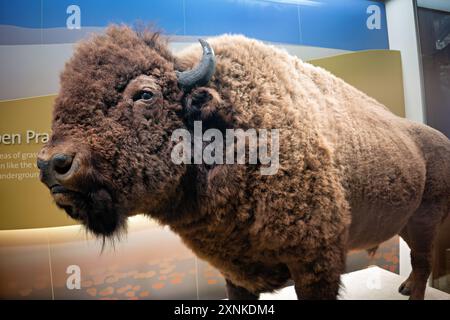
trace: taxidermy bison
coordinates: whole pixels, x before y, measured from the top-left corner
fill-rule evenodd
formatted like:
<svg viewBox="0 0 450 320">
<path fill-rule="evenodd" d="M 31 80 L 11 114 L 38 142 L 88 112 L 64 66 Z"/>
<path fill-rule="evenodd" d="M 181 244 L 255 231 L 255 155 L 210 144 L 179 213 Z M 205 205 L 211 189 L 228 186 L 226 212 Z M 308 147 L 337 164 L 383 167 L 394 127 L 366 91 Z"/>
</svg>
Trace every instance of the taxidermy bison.
<svg viewBox="0 0 450 320">
<path fill-rule="evenodd" d="M 124 26 L 110 26 L 105 34 L 94 36 L 80 44 L 61 75 L 61 88 L 54 107 L 51 139 L 41 150 L 38 160 L 42 182 L 50 189 L 56 204 L 97 236 L 112 237 L 125 230 L 127 217 L 143 213 L 170 227 L 197 255 L 217 268 L 225 276 L 229 299 L 254 299 L 261 293 L 278 289 L 290 279 L 294 281 L 298 297 L 302 299 L 333 299 L 337 297 L 347 251 L 351 249 L 370 249 L 399 233 L 411 247 L 412 273 L 399 290 L 413 299 L 423 299 L 427 279 L 430 273 L 431 251 L 437 227 L 450 211 L 450 142 L 445 136 L 432 128 L 397 117 L 376 101 L 324 70 L 306 63 L 277 48 L 240 36 L 225 35 L 202 42 L 176 55 L 170 53 L 165 38 L 148 30 L 136 31 Z M 279 129 L 279 169 L 274 175 L 261 175 L 260 164 L 174 164 L 170 154 L 176 142 L 171 140 L 171 132 L 181 128 L 192 131 L 194 121 L 202 121 L 204 131 L 213 128 L 218 130 L 260 128 Z"/>
</svg>

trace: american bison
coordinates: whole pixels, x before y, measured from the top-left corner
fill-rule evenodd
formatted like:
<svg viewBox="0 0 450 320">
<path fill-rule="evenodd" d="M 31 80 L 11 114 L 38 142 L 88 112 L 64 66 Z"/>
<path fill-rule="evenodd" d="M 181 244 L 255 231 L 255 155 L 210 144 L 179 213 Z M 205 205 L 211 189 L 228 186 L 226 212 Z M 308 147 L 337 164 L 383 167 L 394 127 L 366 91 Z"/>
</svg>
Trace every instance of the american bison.
<svg viewBox="0 0 450 320">
<path fill-rule="evenodd" d="M 292 278 L 298 297 L 304 299 L 333 299 L 337 297 L 347 251 L 351 249 L 370 249 L 399 233 L 411 247 L 412 273 L 399 290 L 413 299 L 423 299 L 427 279 L 430 273 L 431 251 L 437 227 L 450 211 L 450 142 L 444 135 L 429 127 L 393 115 L 386 107 L 324 70 L 306 63 L 277 48 L 240 36 L 224 35 L 195 45 L 176 55 L 169 51 L 165 37 L 148 30 L 137 31 L 125 26 L 110 26 L 104 35 L 97 35 L 79 44 L 61 76 L 61 88 L 54 107 L 51 139 L 39 153 L 38 163 L 42 182 L 50 189 L 56 204 L 98 236 L 113 237 L 126 230 L 126 221 L 129 216 L 143 213 L 170 227 L 200 257 L 219 269 L 226 279 L 228 295 L 232 299 L 256 299 L 260 293 L 278 289 Z M 279 168 L 275 175 L 262 175 L 259 170 L 260 164 L 173 164 L 170 153 L 176 142 L 171 140 L 171 132 L 180 128 L 192 131 L 193 121 L 202 121 L 203 130 L 213 129 L 254 128 L 279 129 Z"/>
</svg>

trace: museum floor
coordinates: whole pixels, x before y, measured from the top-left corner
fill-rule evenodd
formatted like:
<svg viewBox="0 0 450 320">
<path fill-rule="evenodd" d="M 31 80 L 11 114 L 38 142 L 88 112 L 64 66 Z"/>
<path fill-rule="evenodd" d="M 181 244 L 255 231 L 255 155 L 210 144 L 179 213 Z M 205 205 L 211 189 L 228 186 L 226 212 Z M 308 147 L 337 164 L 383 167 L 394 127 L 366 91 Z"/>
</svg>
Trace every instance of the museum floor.
<svg viewBox="0 0 450 320">
<path fill-rule="evenodd" d="M 409 298 L 402 295 L 396 291 L 405 278 L 396 274 L 375 266 L 342 275 L 343 288 L 340 293 L 339 300 L 406 300 Z M 295 291 L 293 286 L 289 286 L 275 293 L 261 295 L 261 300 L 292 300 L 296 299 Z M 450 294 L 441 291 L 427 286 L 425 300 L 450 300 Z"/>
</svg>

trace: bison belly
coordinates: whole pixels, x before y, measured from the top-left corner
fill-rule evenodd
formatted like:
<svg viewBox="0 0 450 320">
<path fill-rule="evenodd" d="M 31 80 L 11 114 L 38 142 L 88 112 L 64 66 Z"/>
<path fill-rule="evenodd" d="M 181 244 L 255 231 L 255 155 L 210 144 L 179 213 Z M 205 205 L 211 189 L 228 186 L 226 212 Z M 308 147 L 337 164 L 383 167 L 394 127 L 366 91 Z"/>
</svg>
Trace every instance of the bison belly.
<svg viewBox="0 0 450 320">
<path fill-rule="evenodd" d="M 369 165 L 365 164 L 365 169 L 354 170 L 357 174 L 352 182 L 355 185 L 351 188 L 350 204 L 352 220 L 349 232 L 349 249 L 366 249 L 374 247 L 399 233 L 405 225 L 410 217 L 414 213 L 421 203 L 426 177 L 425 162 L 416 154 L 404 151 L 403 155 L 383 155 L 379 157 Z"/>
</svg>

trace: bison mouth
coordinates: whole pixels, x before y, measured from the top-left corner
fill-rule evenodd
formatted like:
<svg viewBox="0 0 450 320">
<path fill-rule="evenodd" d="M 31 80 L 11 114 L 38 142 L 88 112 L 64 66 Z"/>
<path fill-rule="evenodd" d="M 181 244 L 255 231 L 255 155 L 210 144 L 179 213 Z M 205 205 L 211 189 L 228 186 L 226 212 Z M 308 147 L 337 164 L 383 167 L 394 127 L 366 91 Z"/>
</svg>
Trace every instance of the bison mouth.
<svg viewBox="0 0 450 320">
<path fill-rule="evenodd" d="M 58 207 L 62 208 L 70 217 L 80 222 L 90 231 L 97 236 L 109 237 L 116 233 L 125 226 L 125 219 L 124 215 L 120 213 L 111 193 L 105 188 L 98 188 L 92 189 L 87 192 L 81 192 L 68 189 L 61 185 L 53 185 L 50 190 L 55 201 Z"/>
</svg>

